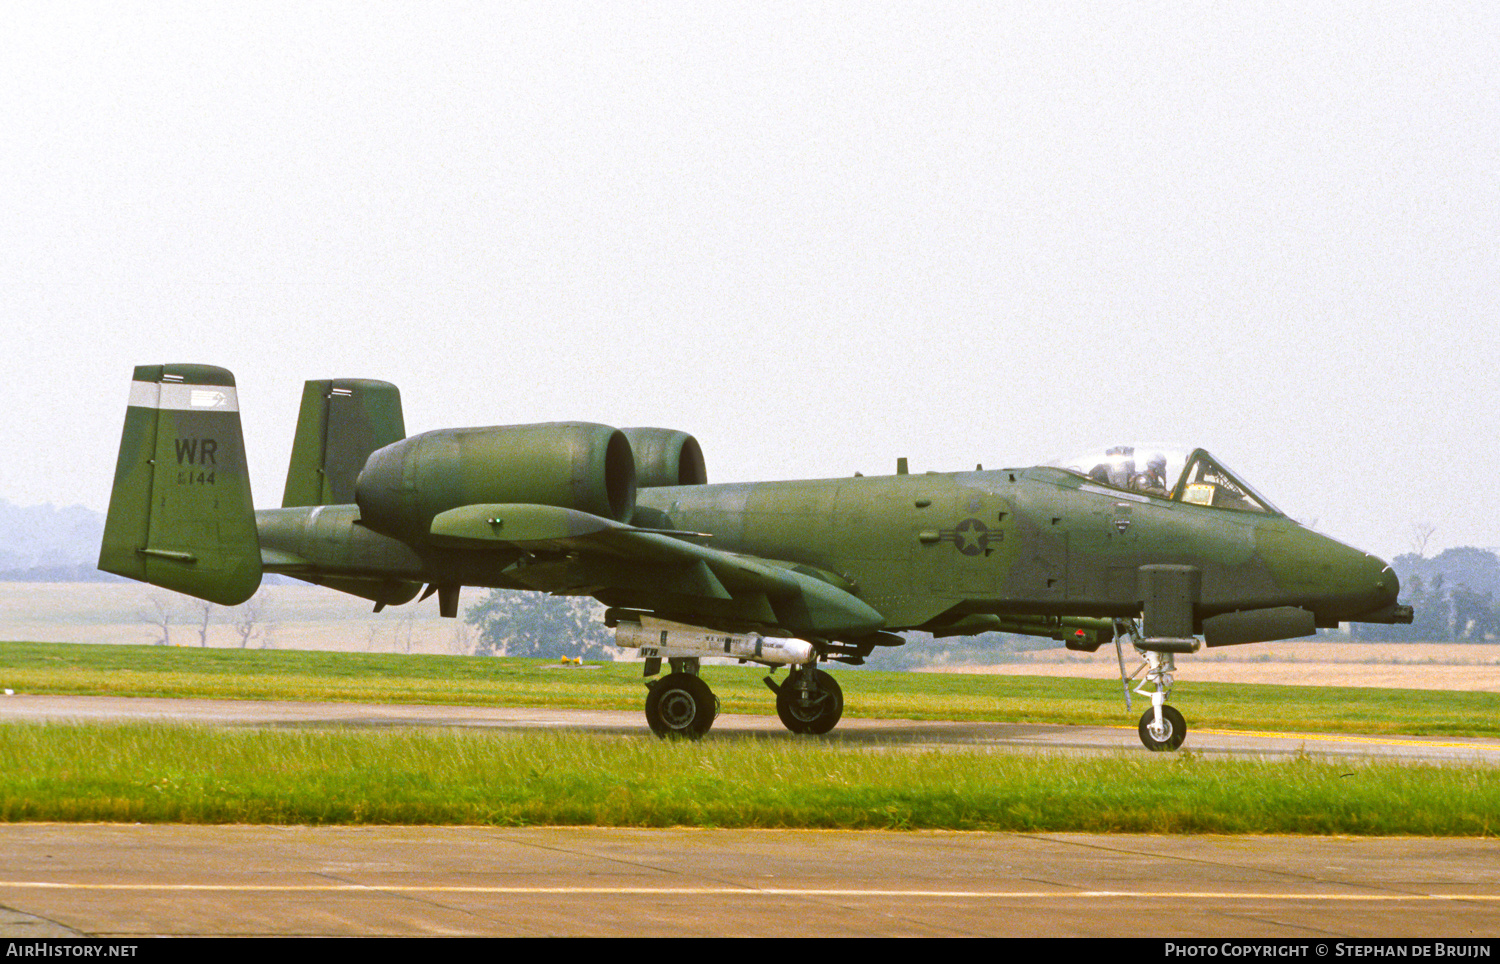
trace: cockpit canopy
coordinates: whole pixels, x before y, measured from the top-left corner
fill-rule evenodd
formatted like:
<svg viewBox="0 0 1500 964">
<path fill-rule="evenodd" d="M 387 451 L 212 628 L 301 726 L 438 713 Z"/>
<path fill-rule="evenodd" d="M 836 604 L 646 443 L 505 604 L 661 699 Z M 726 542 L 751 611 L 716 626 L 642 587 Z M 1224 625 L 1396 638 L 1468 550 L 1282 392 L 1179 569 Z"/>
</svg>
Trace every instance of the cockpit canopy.
<svg viewBox="0 0 1500 964">
<path fill-rule="evenodd" d="M 1055 467 L 1083 476 L 1092 484 L 1161 499 L 1234 510 L 1282 515 L 1277 508 L 1201 447 L 1183 455 L 1183 449 L 1170 446 L 1120 444 L 1092 450 L 1077 457 L 1050 463 Z"/>
</svg>

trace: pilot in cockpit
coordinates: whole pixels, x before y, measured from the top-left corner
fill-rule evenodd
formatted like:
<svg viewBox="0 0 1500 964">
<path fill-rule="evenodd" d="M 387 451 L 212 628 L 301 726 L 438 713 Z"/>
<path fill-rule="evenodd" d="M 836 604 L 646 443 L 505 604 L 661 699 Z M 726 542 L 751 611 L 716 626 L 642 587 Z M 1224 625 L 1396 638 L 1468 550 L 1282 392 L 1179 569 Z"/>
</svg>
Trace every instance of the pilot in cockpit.
<svg viewBox="0 0 1500 964">
<path fill-rule="evenodd" d="M 1106 460 L 1095 466 L 1089 473 L 1090 478 L 1097 482 L 1123 489 L 1130 488 L 1135 475 L 1134 447 L 1125 445 L 1110 447 L 1105 453 Z"/>
<path fill-rule="evenodd" d="M 1156 453 L 1147 462 L 1145 471 L 1135 476 L 1131 481 L 1131 488 L 1144 493 L 1164 498 L 1168 496 L 1167 485 L 1165 476 L 1166 468 L 1166 457 L 1162 454 Z"/>
<path fill-rule="evenodd" d="M 1160 453 L 1153 454 L 1146 464 L 1144 471 L 1137 473 L 1134 447 L 1126 445 L 1118 445 L 1105 450 L 1106 460 L 1096 465 L 1088 474 L 1091 480 L 1118 488 L 1137 491 L 1163 498 L 1168 496 L 1166 477 L 1166 457 Z"/>
</svg>

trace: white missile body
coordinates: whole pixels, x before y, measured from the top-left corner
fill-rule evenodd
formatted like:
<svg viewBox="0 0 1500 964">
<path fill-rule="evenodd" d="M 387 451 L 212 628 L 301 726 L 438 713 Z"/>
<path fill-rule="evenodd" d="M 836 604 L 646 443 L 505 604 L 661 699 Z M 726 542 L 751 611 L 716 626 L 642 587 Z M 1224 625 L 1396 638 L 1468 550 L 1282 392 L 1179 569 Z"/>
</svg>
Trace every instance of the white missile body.
<svg viewBox="0 0 1500 964">
<path fill-rule="evenodd" d="M 752 634 L 728 634 L 699 627 L 646 618 L 639 623 L 621 621 L 615 628 L 615 642 L 619 648 L 638 649 L 644 658 L 691 658 L 714 657 L 731 658 L 773 666 L 806 664 L 816 658 L 812 644 L 801 639 L 768 637 Z"/>
</svg>

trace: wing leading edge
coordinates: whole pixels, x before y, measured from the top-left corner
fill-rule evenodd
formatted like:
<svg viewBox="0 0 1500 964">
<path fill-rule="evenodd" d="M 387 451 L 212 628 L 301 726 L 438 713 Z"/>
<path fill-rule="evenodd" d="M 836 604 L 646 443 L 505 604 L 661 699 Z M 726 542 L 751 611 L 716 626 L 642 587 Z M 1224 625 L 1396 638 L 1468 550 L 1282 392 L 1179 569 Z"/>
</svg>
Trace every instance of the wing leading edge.
<svg viewBox="0 0 1500 964">
<path fill-rule="evenodd" d="M 532 588 L 551 592 L 588 593 L 616 606 L 639 600 L 653 609 L 688 612 L 717 619 L 775 625 L 794 633 L 830 637 L 858 637 L 882 628 L 885 617 L 837 583 L 837 577 L 806 566 L 732 553 L 685 541 L 696 534 L 673 534 L 642 529 L 574 509 L 533 504 L 475 504 L 440 512 L 432 521 L 429 536 L 435 545 L 456 549 L 513 548 L 524 556 L 505 570 L 505 575 Z"/>
</svg>

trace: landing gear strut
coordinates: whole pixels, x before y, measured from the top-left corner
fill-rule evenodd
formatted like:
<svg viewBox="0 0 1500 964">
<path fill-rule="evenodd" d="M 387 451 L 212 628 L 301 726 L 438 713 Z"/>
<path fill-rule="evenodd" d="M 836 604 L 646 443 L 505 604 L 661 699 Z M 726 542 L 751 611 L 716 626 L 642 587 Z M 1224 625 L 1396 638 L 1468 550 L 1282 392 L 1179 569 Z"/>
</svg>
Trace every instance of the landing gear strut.
<svg viewBox="0 0 1500 964">
<path fill-rule="evenodd" d="M 841 687 L 831 674 L 815 668 L 819 653 L 806 641 L 751 639 L 754 655 L 740 660 L 745 662 L 774 650 L 775 657 L 762 660 L 774 670 L 783 664 L 793 668 L 784 682 L 778 683 L 771 674 L 762 681 L 776 694 L 777 713 L 784 726 L 793 733 L 819 735 L 830 732 L 842 717 L 844 701 Z M 710 730 L 718 713 L 719 703 L 710 688 L 699 676 L 699 656 L 664 656 L 654 644 L 639 646 L 645 653 L 643 672 L 648 679 L 645 712 L 650 730 L 660 737 L 700 738 Z M 707 640 L 717 646 L 721 641 L 728 653 L 735 639 L 708 635 Z M 670 665 L 667 675 L 651 679 L 662 671 L 664 658 Z M 784 658 L 794 643 L 802 648 L 792 650 L 796 661 Z"/>
<path fill-rule="evenodd" d="M 1135 692 L 1151 699 L 1152 707 L 1143 714 L 1138 725 L 1138 732 L 1143 745 L 1151 751 L 1174 751 L 1182 745 L 1187 734 L 1187 727 L 1181 712 L 1164 702 L 1170 693 L 1176 666 L 1173 653 L 1143 648 L 1134 620 L 1115 620 L 1115 641 L 1124 686 L 1127 713 L 1130 709 L 1130 695 L 1129 680 L 1145 669 L 1145 675 Z M 1144 663 L 1128 676 L 1125 673 L 1121 639 L 1127 637 Z"/>
</svg>

